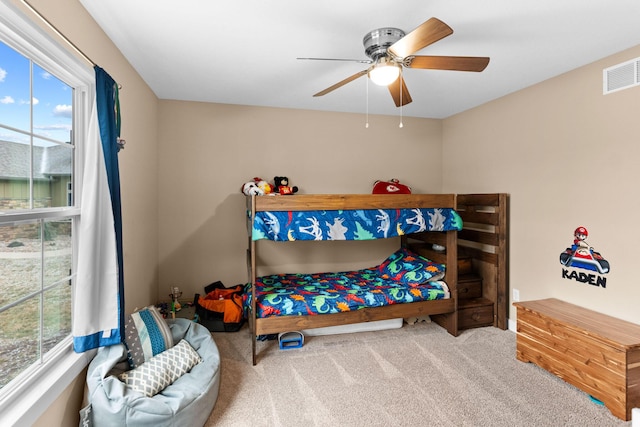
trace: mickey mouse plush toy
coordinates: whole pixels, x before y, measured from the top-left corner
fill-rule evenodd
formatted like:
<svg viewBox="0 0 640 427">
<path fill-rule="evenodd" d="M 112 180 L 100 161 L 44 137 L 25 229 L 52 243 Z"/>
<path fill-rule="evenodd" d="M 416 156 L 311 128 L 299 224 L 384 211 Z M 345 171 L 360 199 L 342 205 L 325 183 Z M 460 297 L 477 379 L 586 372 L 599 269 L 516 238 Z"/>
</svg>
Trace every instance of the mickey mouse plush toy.
<svg viewBox="0 0 640 427">
<path fill-rule="evenodd" d="M 289 179 L 285 176 L 275 176 L 274 179 L 274 184 L 275 192 L 281 195 L 292 195 L 298 191 L 298 186 L 292 186 L 294 187 L 289 186 Z"/>
</svg>

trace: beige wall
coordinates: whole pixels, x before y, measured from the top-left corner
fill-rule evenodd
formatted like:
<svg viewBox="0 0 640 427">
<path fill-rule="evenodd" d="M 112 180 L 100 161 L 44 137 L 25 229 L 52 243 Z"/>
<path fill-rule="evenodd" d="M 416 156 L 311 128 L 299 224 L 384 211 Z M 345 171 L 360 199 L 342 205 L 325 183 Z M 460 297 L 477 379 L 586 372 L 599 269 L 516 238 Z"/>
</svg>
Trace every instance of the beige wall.
<svg viewBox="0 0 640 427">
<path fill-rule="evenodd" d="M 640 287 L 637 282 L 635 267 L 638 263 L 638 253 L 631 244 L 640 234 L 635 225 L 640 204 L 638 185 L 640 178 L 640 119 L 640 86 L 607 95 L 602 94 L 602 69 L 640 56 L 639 46 L 455 116 L 443 121 L 444 191 L 459 192 L 506 192 L 511 194 L 510 259 L 510 287 L 519 289 L 521 300 L 555 297 L 640 324 Z M 573 242 L 573 230 L 583 225 L 590 231 L 588 242 L 611 263 L 611 272 L 606 275 L 606 289 L 563 278 L 558 255 Z M 511 308 L 510 319 L 515 319 L 515 310 Z"/>
<path fill-rule="evenodd" d="M 320 112 L 162 100 L 159 109 L 159 185 L 162 190 L 159 206 L 160 296 L 167 298 L 170 286 L 178 285 L 188 299 L 210 282 L 219 280 L 228 286 L 247 282 L 246 260 L 247 237 L 245 221 L 245 198 L 240 192 L 241 185 L 256 176 L 272 181 L 274 176 L 283 175 L 290 177 L 290 185 L 298 186 L 301 193 L 371 193 L 374 180 L 396 178 L 412 186 L 416 192 L 438 192 L 441 187 L 441 120 L 404 118 L 404 128 L 398 128 L 399 117 L 370 116 L 367 130 L 364 115 Z M 365 252 L 354 249 L 357 242 L 336 242 L 331 251 L 319 250 L 317 246 L 302 241 L 287 245 L 260 243 L 269 248 L 259 252 L 279 271 L 323 270 L 325 263 L 334 269 L 338 260 L 350 265 L 372 265 L 388 255 L 390 241 L 377 247 L 372 246 Z"/>
<path fill-rule="evenodd" d="M 31 427 L 51 427 L 55 426 L 62 427 L 74 427 L 79 425 L 79 412 L 85 388 L 85 379 L 87 370 L 85 369 L 82 374 L 75 378 L 71 383 L 61 394 L 57 399 Z"/>
<path fill-rule="evenodd" d="M 157 98 L 145 83 L 88 14 L 77 0 L 30 0 L 31 4 L 94 61 L 108 72 L 123 88 L 120 98 L 122 113 L 122 137 L 127 140 L 126 149 L 120 153 L 119 157 L 123 213 L 125 300 L 127 313 L 154 302 L 157 298 L 158 233 L 157 134 Z M 77 425 L 83 387 L 77 386 L 84 383 L 84 375 L 80 375 L 40 419 L 41 425 Z M 12 4 L 25 11 L 26 16 L 34 16 L 17 0 L 11 0 Z M 35 17 L 34 22 L 41 23 Z"/>
</svg>

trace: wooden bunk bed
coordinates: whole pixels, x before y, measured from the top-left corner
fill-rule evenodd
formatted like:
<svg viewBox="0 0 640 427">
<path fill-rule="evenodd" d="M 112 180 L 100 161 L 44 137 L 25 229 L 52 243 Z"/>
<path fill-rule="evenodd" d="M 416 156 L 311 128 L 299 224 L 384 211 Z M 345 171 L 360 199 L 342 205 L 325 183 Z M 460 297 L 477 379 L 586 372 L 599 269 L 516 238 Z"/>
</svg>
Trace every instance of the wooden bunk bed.
<svg viewBox="0 0 640 427">
<path fill-rule="evenodd" d="M 430 234 L 445 250 L 438 251 L 439 261 L 447 266 L 444 280 L 449 291 L 449 298 L 363 308 L 357 310 L 326 314 L 274 316 L 258 317 L 256 307 L 256 241 L 253 235 L 257 212 L 289 212 L 323 210 L 328 211 L 372 210 L 385 209 L 456 209 L 456 194 L 368 195 L 329 195 L 256 196 L 247 197 L 248 229 L 249 239 L 247 255 L 248 272 L 251 285 L 251 302 L 248 317 L 252 340 L 252 352 L 253 364 L 256 365 L 256 340 L 258 336 L 284 332 L 391 319 L 435 315 L 434 320 L 454 336 L 458 335 L 457 256 L 457 230 L 420 232 L 412 235 Z M 406 237 L 401 233 L 401 244 L 406 244 Z"/>
<path fill-rule="evenodd" d="M 506 330 L 508 310 L 508 194 L 502 193 L 489 194 L 429 195 L 303 195 L 276 197 L 259 197 L 247 198 L 248 224 L 249 235 L 248 264 L 251 293 L 255 293 L 256 271 L 256 241 L 252 239 L 251 234 L 255 213 L 262 211 L 303 211 L 315 209 L 336 210 L 381 209 L 396 209 L 422 207 L 441 208 L 454 207 L 463 220 L 463 229 L 459 231 L 437 232 L 420 232 L 401 236 L 401 246 L 406 247 L 427 258 L 447 266 L 445 280 L 450 290 L 450 299 L 426 301 L 362 309 L 348 312 L 308 316 L 293 316 L 256 318 L 255 297 L 248 317 L 252 336 L 253 364 L 256 362 L 256 336 L 296 330 L 319 328 L 380 320 L 431 315 L 433 320 L 455 336 L 465 329 L 476 327 L 491 326 Z M 445 250 L 433 250 L 433 244 L 443 246 Z"/>
</svg>

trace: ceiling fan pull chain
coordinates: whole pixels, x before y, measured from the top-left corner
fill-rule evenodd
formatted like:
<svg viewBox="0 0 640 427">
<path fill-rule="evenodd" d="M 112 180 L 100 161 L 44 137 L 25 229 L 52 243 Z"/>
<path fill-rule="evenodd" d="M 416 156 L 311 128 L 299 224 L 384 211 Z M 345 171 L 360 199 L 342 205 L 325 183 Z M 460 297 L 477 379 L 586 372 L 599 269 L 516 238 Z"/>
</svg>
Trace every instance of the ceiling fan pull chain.
<svg viewBox="0 0 640 427">
<path fill-rule="evenodd" d="M 369 114 L 369 107 L 368 109 L 369 101 L 369 85 L 368 80 L 370 79 L 366 79 L 366 121 L 365 128 L 369 129 L 369 120 L 368 122 Z"/>
</svg>

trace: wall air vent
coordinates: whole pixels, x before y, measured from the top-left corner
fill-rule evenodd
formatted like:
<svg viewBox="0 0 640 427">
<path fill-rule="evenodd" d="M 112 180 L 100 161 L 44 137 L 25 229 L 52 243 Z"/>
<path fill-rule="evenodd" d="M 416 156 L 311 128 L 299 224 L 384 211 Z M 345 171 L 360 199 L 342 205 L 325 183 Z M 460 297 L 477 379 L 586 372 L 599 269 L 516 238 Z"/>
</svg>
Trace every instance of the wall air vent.
<svg viewBox="0 0 640 427">
<path fill-rule="evenodd" d="M 608 68 L 603 70 L 603 94 L 608 94 L 617 91 L 635 86 L 640 85 L 640 57 Z"/>
</svg>

